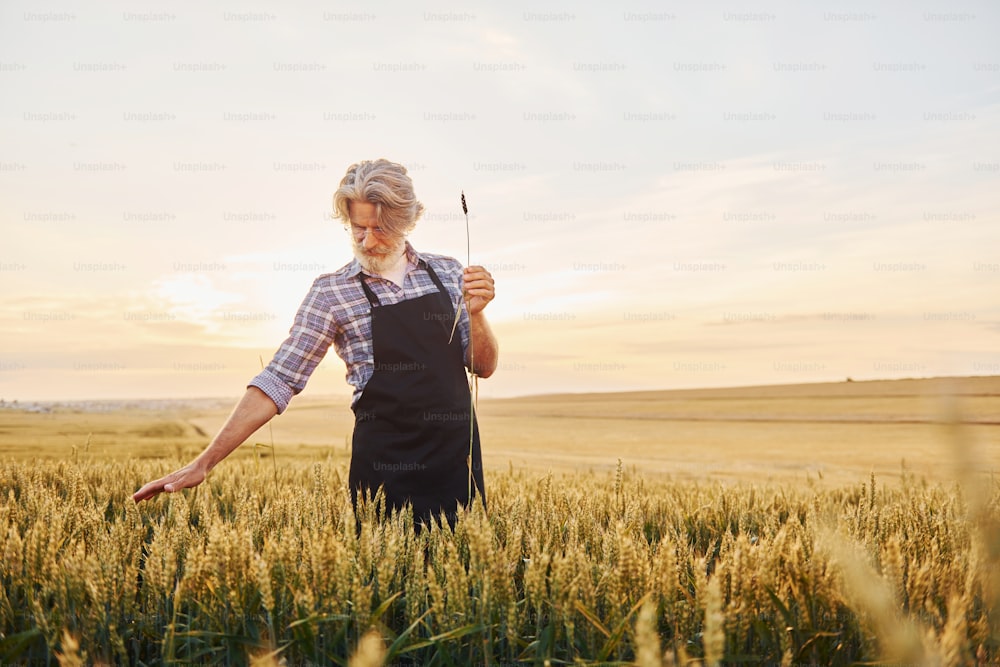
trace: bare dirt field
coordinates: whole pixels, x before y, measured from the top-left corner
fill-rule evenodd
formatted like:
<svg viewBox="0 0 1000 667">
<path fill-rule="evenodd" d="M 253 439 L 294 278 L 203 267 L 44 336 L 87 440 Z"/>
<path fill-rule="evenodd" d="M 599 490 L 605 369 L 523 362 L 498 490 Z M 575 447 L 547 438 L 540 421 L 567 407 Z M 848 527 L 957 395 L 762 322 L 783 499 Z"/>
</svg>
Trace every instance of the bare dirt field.
<svg viewBox="0 0 1000 667">
<path fill-rule="evenodd" d="M 867 480 L 873 472 L 882 482 L 894 483 L 904 472 L 936 482 L 949 482 L 961 463 L 989 475 L 1000 464 L 1000 377 L 973 377 L 594 394 L 561 394 L 481 401 L 478 408 L 487 470 L 514 468 L 560 472 L 614 470 L 619 461 L 645 476 L 737 482 L 802 482 L 837 486 Z M 224 400 L 171 404 L 137 402 L 95 412 L 64 405 L 42 414 L 8 409 L 0 411 L 0 457 L 19 460 L 69 458 L 164 458 L 164 470 L 197 454 L 223 422 L 231 407 Z M 253 443 L 274 444 L 276 460 L 348 459 L 352 417 L 345 397 L 296 397 L 288 411 L 249 439 L 234 457 L 271 456 L 270 448 L 254 448 Z"/>
</svg>

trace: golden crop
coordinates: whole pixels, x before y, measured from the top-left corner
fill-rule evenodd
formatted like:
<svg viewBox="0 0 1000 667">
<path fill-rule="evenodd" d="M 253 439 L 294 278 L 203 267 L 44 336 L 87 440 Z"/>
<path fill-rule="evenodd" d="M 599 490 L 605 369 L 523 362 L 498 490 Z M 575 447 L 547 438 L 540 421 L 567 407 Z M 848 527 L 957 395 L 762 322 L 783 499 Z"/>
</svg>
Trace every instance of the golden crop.
<svg viewBox="0 0 1000 667">
<path fill-rule="evenodd" d="M 435 529 L 415 535 L 408 518 L 377 521 L 369 505 L 357 529 L 348 494 L 343 459 L 317 463 L 283 462 L 275 472 L 244 460 L 222 465 L 202 487 L 135 506 L 129 496 L 141 483 L 162 473 L 162 462 L 98 462 L 85 457 L 75 462 L 5 463 L 0 468 L 0 664 L 58 660 L 64 664 L 213 663 L 483 665 L 544 664 L 727 664 L 842 665 L 873 661 L 945 665 L 996 664 L 1000 541 L 996 486 L 935 486 L 912 477 L 882 488 L 875 477 L 841 488 L 656 481 L 619 467 L 617 474 L 531 475 L 513 470 L 489 476 L 489 513 L 477 508 L 461 518 L 454 533 Z"/>
</svg>

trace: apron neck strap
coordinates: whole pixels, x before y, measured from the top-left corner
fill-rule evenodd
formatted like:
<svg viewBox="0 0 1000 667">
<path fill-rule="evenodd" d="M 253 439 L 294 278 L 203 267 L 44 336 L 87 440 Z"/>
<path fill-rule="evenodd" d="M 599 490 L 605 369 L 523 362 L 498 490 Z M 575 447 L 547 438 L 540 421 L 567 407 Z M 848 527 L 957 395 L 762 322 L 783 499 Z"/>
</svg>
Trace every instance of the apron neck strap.
<svg viewBox="0 0 1000 667">
<path fill-rule="evenodd" d="M 365 294 L 369 302 L 372 307 L 377 307 L 381 305 L 378 298 L 368 285 L 365 279 L 365 274 L 362 270 L 358 275 Z M 438 276 L 428 262 L 422 261 L 423 265 L 426 270 L 439 291 L 445 298 L 449 302 L 448 294 Z"/>
</svg>

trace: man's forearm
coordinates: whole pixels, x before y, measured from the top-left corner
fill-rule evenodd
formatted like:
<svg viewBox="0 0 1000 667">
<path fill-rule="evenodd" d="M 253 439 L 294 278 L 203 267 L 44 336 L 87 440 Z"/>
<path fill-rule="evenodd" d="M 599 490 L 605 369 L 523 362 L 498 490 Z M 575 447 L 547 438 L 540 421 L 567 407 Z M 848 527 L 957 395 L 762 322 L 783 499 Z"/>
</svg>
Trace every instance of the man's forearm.
<svg viewBox="0 0 1000 667">
<path fill-rule="evenodd" d="M 257 387 L 251 386 L 234 409 L 223 426 L 205 450 L 195 459 L 194 463 L 208 472 L 237 448 L 253 433 L 277 414 L 277 408 L 272 400 Z"/>
<path fill-rule="evenodd" d="M 484 378 L 491 376 L 498 366 L 498 342 L 484 314 L 480 312 L 470 317 L 470 325 L 472 345 L 472 352 L 471 357 L 474 365 L 473 369 L 475 374 Z"/>
</svg>

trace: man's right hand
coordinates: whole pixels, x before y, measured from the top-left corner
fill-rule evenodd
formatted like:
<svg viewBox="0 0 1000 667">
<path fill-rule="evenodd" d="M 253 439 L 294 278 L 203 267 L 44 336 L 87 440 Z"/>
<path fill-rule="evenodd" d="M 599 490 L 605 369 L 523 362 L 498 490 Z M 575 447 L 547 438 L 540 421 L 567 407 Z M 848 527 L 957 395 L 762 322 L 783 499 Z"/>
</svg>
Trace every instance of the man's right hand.
<svg viewBox="0 0 1000 667">
<path fill-rule="evenodd" d="M 191 463 L 168 475 L 148 483 L 139 489 L 132 497 L 135 503 L 152 498 L 162 493 L 172 493 L 186 488 L 190 488 L 198 485 L 204 481 L 206 474 L 202 467 L 195 463 Z"/>
<path fill-rule="evenodd" d="M 171 493 L 201 484 L 210 470 L 232 452 L 260 427 L 267 423 L 278 412 L 274 402 L 256 386 L 249 386 L 244 396 L 234 409 L 220 431 L 202 453 L 189 464 L 166 476 L 148 483 L 133 494 L 132 498 L 137 503 L 164 493 Z"/>
</svg>

